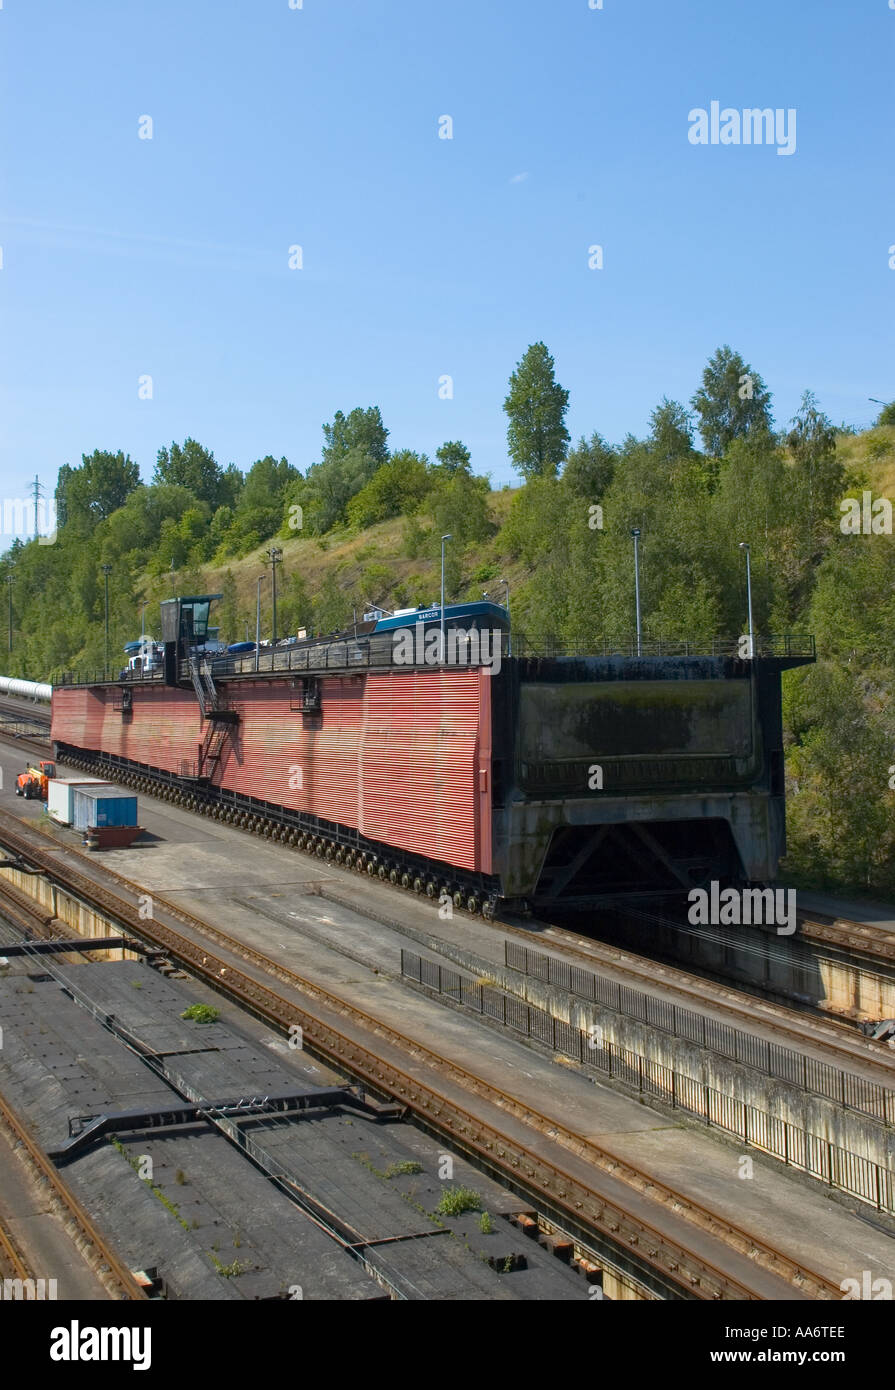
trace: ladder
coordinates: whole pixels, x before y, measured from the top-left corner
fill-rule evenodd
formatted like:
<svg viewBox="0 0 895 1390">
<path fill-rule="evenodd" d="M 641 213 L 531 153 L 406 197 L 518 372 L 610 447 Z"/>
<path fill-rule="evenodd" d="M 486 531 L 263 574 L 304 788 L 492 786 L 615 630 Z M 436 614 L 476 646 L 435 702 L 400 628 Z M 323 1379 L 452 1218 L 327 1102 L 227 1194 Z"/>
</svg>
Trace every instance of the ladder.
<svg viewBox="0 0 895 1390">
<path fill-rule="evenodd" d="M 199 750 L 197 773 L 199 779 L 211 779 L 222 759 L 225 743 L 230 729 L 238 723 L 239 715 L 227 699 L 216 690 L 208 660 L 191 655 L 189 662 L 189 671 L 203 720 L 208 721 L 202 745 Z"/>
</svg>

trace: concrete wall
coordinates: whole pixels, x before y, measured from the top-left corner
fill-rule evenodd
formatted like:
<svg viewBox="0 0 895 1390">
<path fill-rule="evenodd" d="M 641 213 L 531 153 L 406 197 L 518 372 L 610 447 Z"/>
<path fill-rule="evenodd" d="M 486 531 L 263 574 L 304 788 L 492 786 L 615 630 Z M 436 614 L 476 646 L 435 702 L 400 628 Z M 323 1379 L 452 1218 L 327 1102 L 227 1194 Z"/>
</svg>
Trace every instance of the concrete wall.
<svg viewBox="0 0 895 1390">
<path fill-rule="evenodd" d="M 52 914 L 57 920 L 57 925 L 62 924 L 71 929 L 70 935 L 93 939 L 124 935 L 121 928 L 100 912 L 64 890 L 55 886 L 39 875 L 24 874 L 14 869 L 2 869 L 2 873 L 5 879 L 23 895 L 38 903 L 48 914 Z M 112 951 L 98 951 L 90 954 L 97 960 L 113 958 Z M 114 953 L 114 959 L 140 959 L 134 952 Z"/>
<path fill-rule="evenodd" d="M 433 943 L 433 950 L 479 978 L 489 977 L 500 988 L 584 1032 L 596 1025 L 604 1042 L 628 1049 L 647 1060 L 672 1069 L 741 1103 L 746 1103 L 842 1149 L 888 1168 L 895 1168 L 895 1132 L 869 1116 L 847 1110 L 829 1100 L 718 1055 L 684 1039 L 677 1038 L 611 1010 L 583 1000 L 541 980 L 506 967 L 499 967 L 449 942 Z"/>
<path fill-rule="evenodd" d="M 638 952 L 677 962 L 686 967 L 690 963 L 721 978 L 754 984 L 783 998 L 822 1006 L 833 1014 L 857 1020 L 895 1017 L 895 969 L 884 964 L 863 965 L 827 944 L 819 945 L 796 936 L 782 936 L 755 926 L 711 926 L 709 936 L 690 934 L 682 928 L 650 922 L 624 928 L 615 914 L 608 914 L 600 923 L 600 938 Z"/>
</svg>

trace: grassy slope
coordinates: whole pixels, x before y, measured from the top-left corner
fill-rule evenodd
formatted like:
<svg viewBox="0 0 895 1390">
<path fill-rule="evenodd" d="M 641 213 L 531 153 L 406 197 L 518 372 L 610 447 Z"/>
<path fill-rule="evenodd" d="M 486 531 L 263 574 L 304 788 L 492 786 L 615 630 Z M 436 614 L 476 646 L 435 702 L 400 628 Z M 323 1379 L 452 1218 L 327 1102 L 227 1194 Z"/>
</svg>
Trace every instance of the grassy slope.
<svg viewBox="0 0 895 1390">
<path fill-rule="evenodd" d="M 841 436 L 837 447 L 839 454 L 848 470 L 865 481 L 876 497 L 884 496 L 895 502 L 895 425 L 870 430 L 855 436 Z"/>
<path fill-rule="evenodd" d="M 359 588 L 366 567 L 386 564 L 392 577 L 392 587 L 403 583 L 408 592 L 407 603 L 437 601 L 440 581 L 440 546 L 433 530 L 424 554 L 412 560 L 403 553 L 403 518 L 395 518 L 354 534 L 345 532 L 321 539 L 293 538 L 278 541 L 284 552 L 280 580 L 288 582 L 290 574 L 301 573 L 311 593 L 317 592 L 327 574 L 333 572 L 341 589 Z M 872 489 L 874 495 L 895 499 L 895 427 L 884 427 L 853 436 L 840 436 L 837 448 L 850 475 Z M 209 591 L 220 591 L 227 571 L 231 572 L 237 585 L 238 607 L 244 623 L 248 620 L 253 633 L 257 577 L 267 572 L 262 563 L 267 543 L 247 556 L 204 567 L 203 581 Z M 472 578 L 479 565 L 491 564 L 510 582 L 511 594 L 530 574 L 519 562 L 501 553 L 495 539 L 470 549 L 464 558 L 459 597 L 478 597 L 483 587 L 498 587 L 494 580 L 479 582 Z M 490 499 L 492 519 L 498 527 L 505 521 L 516 489 L 492 492 Z M 391 588 L 363 594 L 363 599 L 388 604 L 394 597 Z M 245 633 L 225 634 L 232 641 Z M 265 590 L 263 598 L 266 610 L 269 599 Z"/>
<path fill-rule="evenodd" d="M 403 543 L 404 519 L 397 518 L 374 525 L 359 533 L 336 533 L 324 538 L 293 538 L 276 541 L 283 551 L 283 562 L 278 581 L 281 586 L 293 574 L 301 574 L 311 594 L 317 592 L 327 574 L 333 572 L 340 587 L 348 591 L 360 587 L 365 569 L 375 565 L 388 567 L 392 587 L 403 584 L 409 593 L 408 603 L 437 601 L 440 585 L 440 542 L 433 530 L 424 553 L 417 558 L 406 557 Z M 262 564 L 268 543 L 243 558 L 231 558 L 222 564 L 205 566 L 202 572 L 209 591 L 220 591 L 228 569 L 236 583 L 239 611 L 254 615 L 257 577 L 268 572 Z M 472 573 L 483 563 L 501 564 L 500 577 L 506 577 L 512 587 L 525 576 L 518 563 L 502 559 L 493 540 L 471 548 L 464 558 L 460 589 L 461 597 L 473 592 L 477 596 L 489 583 L 474 583 Z M 498 527 L 506 520 L 514 491 L 492 492 L 490 499 L 491 518 Z M 367 601 L 389 603 L 391 591 L 362 594 Z M 265 589 L 262 594 L 265 611 L 270 599 Z"/>
</svg>

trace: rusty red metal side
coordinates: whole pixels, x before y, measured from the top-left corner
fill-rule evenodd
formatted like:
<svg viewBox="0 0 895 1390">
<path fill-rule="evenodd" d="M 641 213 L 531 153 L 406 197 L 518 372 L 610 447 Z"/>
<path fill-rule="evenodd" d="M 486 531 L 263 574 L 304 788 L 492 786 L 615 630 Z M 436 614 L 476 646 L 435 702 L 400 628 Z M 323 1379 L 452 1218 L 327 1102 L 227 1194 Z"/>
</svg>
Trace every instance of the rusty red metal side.
<svg viewBox="0 0 895 1390">
<path fill-rule="evenodd" d="M 132 720 L 124 722 L 120 711 L 113 708 L 113 689 L 109 687 L 56 687 L 53 692 L 51 710 L 51 737 L 53 741 L 89 750 L 103 751 L 178 774 L 184 761 L 195 762 L 203 732 L 199 709 L 193 693 L 169 688 L 141 689 L 134 692 Z"/>
<path fill-rule="evenodd" d="M 362 835 L 417 855 L 450 863 L 469 871 L 491 873 L 491 730 L 490 679 L 485 669 L 455 668 L 373 672 L 343 677 L 320 677 L 321 714 L 306 714 L 290 707 L 297 701 L 287 679 L 227 683 L 226 692 L 241 716 L 232 740 L 226 740 L 215 783 L 225 789 L 357 829 Z M 58 687 L 52 697 L 52 739 L 68 745 L 111 753 L 178 774 L 184 762 L 195 762 L 205 729 L 192 691 L 135 688 L 131 720 L 126 723 L 112 706 L 112 690 Z"/>
</svg>

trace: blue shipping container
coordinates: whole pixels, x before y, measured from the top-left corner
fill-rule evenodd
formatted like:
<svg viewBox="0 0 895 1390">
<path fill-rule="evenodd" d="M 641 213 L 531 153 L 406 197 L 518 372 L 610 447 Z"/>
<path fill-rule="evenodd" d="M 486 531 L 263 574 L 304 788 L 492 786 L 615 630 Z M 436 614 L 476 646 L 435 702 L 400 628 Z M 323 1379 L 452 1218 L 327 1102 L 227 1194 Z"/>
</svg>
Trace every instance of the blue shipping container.
<svg viewBox="0 0 895 1390">
<path fill-rule="evenodd" d="M 138 825 L 137 812 L 137 797 L 126 791 L 101 787 L 94 790 L 86 788 L 75 788 L 72 795 L 73 825 L 76 829 L 83 831 L 93 827 L 114 826 L 134 826 Z"/>
</svg>

